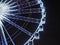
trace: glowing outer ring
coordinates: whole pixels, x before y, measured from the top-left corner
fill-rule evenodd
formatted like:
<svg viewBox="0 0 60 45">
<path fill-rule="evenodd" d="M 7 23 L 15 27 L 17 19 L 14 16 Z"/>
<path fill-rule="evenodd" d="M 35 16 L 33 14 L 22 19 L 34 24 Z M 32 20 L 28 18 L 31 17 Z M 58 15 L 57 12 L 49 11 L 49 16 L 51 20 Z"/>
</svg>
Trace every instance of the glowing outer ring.
<svg viewBox="0 0 60 45">
<path fill-rule="evenodd" d="M 26 41 L 24 45 L 34 45 L 33 41 L 36 39 L 37 39 L 41 38 L 39 36 L 39 32 L 42 31 L 43 31 L 43 24 L 45 24 L 46 19 L 45 21 L 46 13 L 45 8 L 42 1 L 41 0 L 37 0 L 38 4 L 40 4 L 41 10 L 41 14 L 42 16 L 38 27 L 34 33 L 30 38 L 31 39 L 28 39 L 27 43 Z M 38 34 L 37 38 L 36 36 L 35 33 L 36 34 Z M 32 44 L 29 43 L 32 42 Z M 41 27 L 42 25 L 42 29 Z"/>
</svg>

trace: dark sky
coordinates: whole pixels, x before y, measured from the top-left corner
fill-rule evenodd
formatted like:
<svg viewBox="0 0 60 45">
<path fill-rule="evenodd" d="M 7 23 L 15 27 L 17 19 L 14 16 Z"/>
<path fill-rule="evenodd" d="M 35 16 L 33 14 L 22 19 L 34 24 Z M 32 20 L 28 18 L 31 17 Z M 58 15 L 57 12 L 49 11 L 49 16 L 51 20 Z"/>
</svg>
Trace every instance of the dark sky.
<svg viewBox="0 0 60 45">
<path fill-rule="evenodd" d="M 43 32 L 42 31 L 40 36 L 41 36 L 40 40 L 35 43 L 39 43 L 35 45 L 59 45 L 59 26 L 58 28 L 59 24 L 59 6 L 58 8 L 59 4 L 58 2 L 60 1 L 56 0 L 43 0 L 45 4 L 47 16 L 46 19 L 46 23 L 45 28 Z"/>
</svg>

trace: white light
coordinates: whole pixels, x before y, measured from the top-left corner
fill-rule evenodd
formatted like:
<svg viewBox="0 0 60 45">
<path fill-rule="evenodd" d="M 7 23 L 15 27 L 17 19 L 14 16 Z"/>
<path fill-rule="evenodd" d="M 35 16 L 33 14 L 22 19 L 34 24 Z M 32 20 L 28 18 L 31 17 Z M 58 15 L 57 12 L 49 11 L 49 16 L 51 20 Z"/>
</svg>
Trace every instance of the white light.
<svg viewBox="0 0 60 45">
<path fill-rule="evenodd" d="M 0 20 L 2 20 L 4 16 L 6 16 L 9 11 L 9 6 L 3 3 L 0 3 Z"/>
<path fill-rule="evenodd" d="M 0 20 L 0 28 L 2 26 L 2 22 Z"/>
</svg>

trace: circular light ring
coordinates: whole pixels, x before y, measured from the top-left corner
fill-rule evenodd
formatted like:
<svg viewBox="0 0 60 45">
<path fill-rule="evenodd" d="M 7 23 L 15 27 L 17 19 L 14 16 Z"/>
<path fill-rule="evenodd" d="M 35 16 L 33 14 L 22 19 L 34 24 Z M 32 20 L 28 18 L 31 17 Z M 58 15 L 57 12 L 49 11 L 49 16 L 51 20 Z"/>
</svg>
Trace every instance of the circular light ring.
<svg viewBox="0 0 60 45">
<path fill-rule="evenodd" d="M 37 0 L 38 4 L 40 4 L 42 17 L 41 16 L 41 20 L 38 27 L 34 33 L 31 37 L 24 45 L 34 45 L 33 41 L 36 39 L 39 39 L 40 37 L 40 36 L 39 32 L 42 31 L 43 31 L 43 23 L 44 25 L 46 21 L 45 17 L 46 19 L 46 13 L 45 8 L 42 1 L 41 0 Z"/>
</svg>

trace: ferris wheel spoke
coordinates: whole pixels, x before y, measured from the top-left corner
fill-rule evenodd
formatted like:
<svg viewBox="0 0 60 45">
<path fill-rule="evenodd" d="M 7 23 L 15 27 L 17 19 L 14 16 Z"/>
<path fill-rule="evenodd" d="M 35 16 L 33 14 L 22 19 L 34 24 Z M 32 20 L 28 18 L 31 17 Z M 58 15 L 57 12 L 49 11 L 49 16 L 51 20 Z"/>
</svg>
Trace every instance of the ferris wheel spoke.
<svg viewBox="0 0 60 45">
<path fill-rule="evenodd" d="M 21 9 L 21 13 L 23 14 L 24 12 L 24 14 L 29 13 L 27 14 L 32 13 L 40 13 L 41 12 L 40 8 L 31 8 L 33 9 L 29 8 L 31 9 Z"/>
<path fill-rule="evenodd" d="M 35 13 L 39 13 L 39 15 L 41 11 L 40 8 L 33 8 L 31 9 L 20 9 L 20 13 L 15 13 L 18 14 L 28 14 Z"/>
<path fill-rule="evenodd" d="M 9 0 L 6 4 L 10 4 L 13 0 Z"/>
<path fill-rule="evenodd" d="M 0 3 L 4 2 L 2 1 L 4 0 L 0 0 Z"/>
<path fill-rule="evenodd" d="M 11 16 L 19 14 L 18 11 L 18 9 L 14 10 L 7 10 L 12 13 L 6 13 L 7 16 L 11 15 L 9 16 Z M 14 13 L 13 14 L 13 12 L 14 12 Z"/>
<path fill-rule="evenodd" d="M 29 1 L 26 3 L 27 2 L 20 3 L 20 7 L 25 8 L 33 6 L 38 4 L 40 4 L 36 2 L 38 1 Z"/>
<path fill-rule="evenodd" d="M 19 35 L 21 34 L 21 32 L 17 31 L 10 36 L 13 37 L 14 40 Z M 7 38 L 7 41 L 9 38 Z M 19 33 L 18 32 L 19 32 Z M 17 33 L 18 33 L 18 34 Z M 15 35 L 15 36 L 14 36 Z M 14 36 L 14 37 L 13 36 Z M 9 41 L 8 42 L 9 42 Z"/>
<path fill-rule="evenodd" d="M 4 3 L 5 3 L 9 0 L 5 0 Z"/>
<path fill-rule="evenodd" d="M 15 19 L 28 22 L 37 23 L 39 24 L 40 20 L 40 19 L 33 18 L 29 17 L 19 16 L 14 15 L 16 16 L 12 15 L 14 16 L 9 16 L 8 14 L 7 18 L 11 19 Z"/>
<path fill-rule="evenodd" d="M 16 31 L 15 33 L 10 36 L 12 37 L 18 33 L 20 31 Z"/>
<path fill-rule="evenodd" d="M 12 37 L 18 33 L 19 31 L 18 29 L 16 32 L 11 35 L 11 37 Z M 6 25 L 6 26 L 7 27 L 9 24 Z M 8 29 L 9 30 L 11 27 L 8 28 Z M 8 37 L 7 40 L 9 39 Z M 21 32 L 20 31 L 20 33 L 21 33 Z M 16 38 L 16 37 L 15 36 L 15 38 Z M 13 39 L 14 39 L 14 38 L 13 37 Z"/>
<path fill-rule="evenodd" d="M 16 24 L 10 20 L 8 18 L 4 17 L 4 20 L 13 26 L 25 33 L 30 36 L 32 35 L 32 33 L 28 31 L 24 28 Z"/>
<path fill-rule="evenodd" d="M 15 6 L 11 6 L 10 9 L 12 9 L 18 7 L 20 5 L 13 5 Z"/>
<path fill-rule="evenodd" d="M 5 43 L 3 39 L 3 37 L 1 37 L 1 44 L 4 45 L 5 45 Z"/>
<path fill-rule="evenodd" d="M 12 39 L 5 27 L 3 24 L 3 27 L 5 31 L 9 38 L 13 45 L 15 45 L 15 44 Z"/>
<path fill-rule="evenodd" d="M 19 10 L 17 9 L 13 10 L 9 10 L 10 12 L 17 11 Z"/>
<path fill-rule="evenodd" d="M 2 24 L 1 26 L 0 24 L 0 28 L 2 35 L 2 41 L 4 42 L 1 42 L 5 45 L 8 45 L 5 34 L 3 28 Z M 1 24 L 3 23 L 1 22 L 0 22 Z"/>
<path fill-rule="evenodd" d="M 17 5 L 17 2 L 12 2 L 14 3 L 9 4 L 10 6 L 15 5 Z"/>
<path fill-rule="evenodd" d="M 16 15 L 14 14 L 10 13 L 12 14 L 8 13 L 7 12 L 7 16 L 12 15 Z"/>
<path fill-rule="evenodd" d="M 12 39 L 14 39 L 20 35 L 22 33 L 20 32 L 17 34 L 16 34 L 14 38 Z"/>
</svg>

